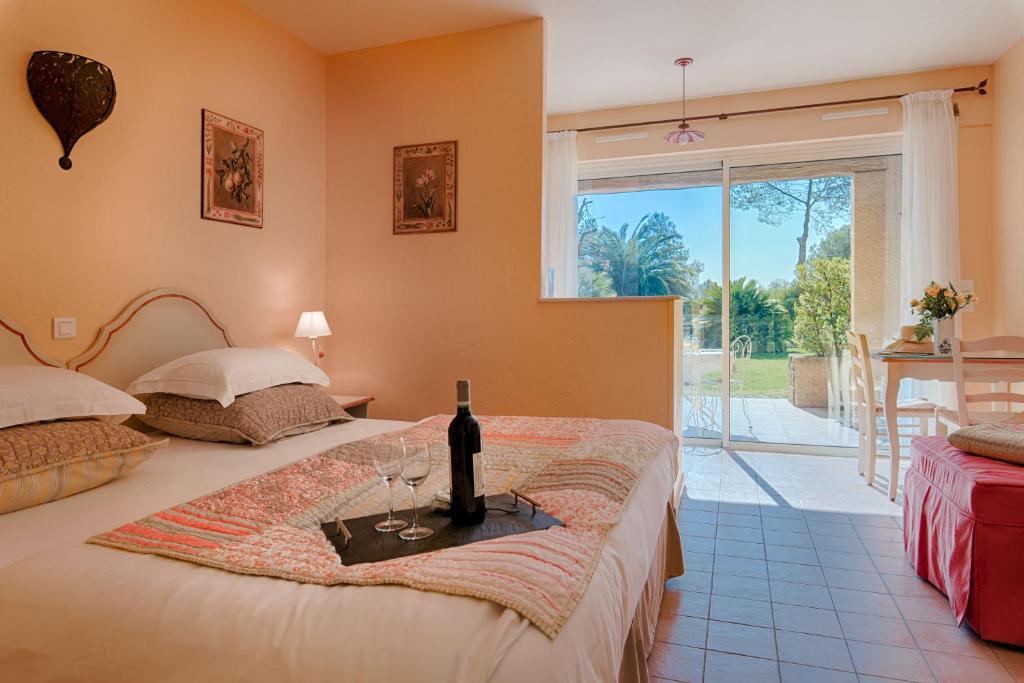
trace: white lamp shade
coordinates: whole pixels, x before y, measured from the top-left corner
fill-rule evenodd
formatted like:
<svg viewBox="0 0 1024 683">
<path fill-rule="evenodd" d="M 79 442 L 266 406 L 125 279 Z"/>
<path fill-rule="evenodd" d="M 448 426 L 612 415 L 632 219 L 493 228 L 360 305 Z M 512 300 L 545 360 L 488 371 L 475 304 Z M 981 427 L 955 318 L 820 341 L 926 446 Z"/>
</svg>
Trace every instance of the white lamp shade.
<svg viewBox="0 0 1024 683">
<path fill-rule="evenodd" d="M 301 313 L 294 335 L 296 337 L 305 337 L 312 338 L 325 336 L 329 336 L 332 334 L 323 311 L 307 311 Z"/>
</svg>

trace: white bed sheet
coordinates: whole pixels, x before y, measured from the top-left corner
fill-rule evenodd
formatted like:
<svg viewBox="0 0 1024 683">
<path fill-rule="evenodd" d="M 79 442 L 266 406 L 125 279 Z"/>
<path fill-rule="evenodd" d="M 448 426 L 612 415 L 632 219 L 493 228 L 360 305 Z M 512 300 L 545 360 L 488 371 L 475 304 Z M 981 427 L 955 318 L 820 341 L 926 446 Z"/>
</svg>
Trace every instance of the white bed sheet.
<svg viewBox="0 0 1024 683">
<path fill-rule="evenodd" d="M 0 517 L 0 680 L 191 681 L 203 680 L 252 681 L 615 681 L 624 643 L 657 546 L 677 470 L 678 452 L 666 446 L 644 473 L 620 523 L 611 531 L 589 588 L 560 635 L 552 641 L 515 612 L 487 601 L 392 586 L 318 586 L 265 577 L 244 576 L 162 557 L 136 554 L 81 542 L 89 536 L 333 446 L 410 425 L 382 420 L 357 420 L 259 448 L 176 440 L 125 478 L 74 497 Z"/>
</svg>

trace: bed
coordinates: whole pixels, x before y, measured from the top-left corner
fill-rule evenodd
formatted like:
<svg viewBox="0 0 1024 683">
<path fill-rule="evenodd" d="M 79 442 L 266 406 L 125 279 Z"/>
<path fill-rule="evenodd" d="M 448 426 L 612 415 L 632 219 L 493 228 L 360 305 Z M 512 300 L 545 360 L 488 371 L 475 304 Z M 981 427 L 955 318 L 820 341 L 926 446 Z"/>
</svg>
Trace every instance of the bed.
<svg viewBox="0 0 1024 683">
<path fill-rule="evenodd" d="M 258 576 L 246 576 L 153 555 L 135 554 L 82 542 L 91 535 L 346 442 L 409 427 L 411 423 L 361 419 L 290 438 L 259 448 L 176 439 L 128 476 L 79 495 L 0 517 L 0 679 L 21 680 L 494 681 L 644 681 L 665 577 L 682 574 L 682 557 L 673 512 L 680 481 L 678 443 L 664 447 L 648 464 L 617 525 L 609 533 L 588 588 L 557 637 L 550 639 L 517 612 L 488 601 L 396 586 L 320 586 Z M 141 296 L 100 332 L 93 347 L 67 365 L 123 387 L 134 374 L 181 354 L 233 343 L 226 330 L 198 299 L 172 289 Z M 28 338 L 11 335 L 0 347 L 0 363 L 53 362 L 33 352 Z"/>
</svg>

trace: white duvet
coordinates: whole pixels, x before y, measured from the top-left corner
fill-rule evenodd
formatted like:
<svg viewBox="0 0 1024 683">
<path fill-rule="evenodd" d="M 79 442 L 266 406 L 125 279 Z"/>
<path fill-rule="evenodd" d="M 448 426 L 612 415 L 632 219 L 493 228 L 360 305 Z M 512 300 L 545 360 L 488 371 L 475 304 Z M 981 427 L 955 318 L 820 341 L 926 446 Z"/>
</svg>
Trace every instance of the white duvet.
<svg viewBox="0 0 1024 683">
<path fill-rule="evenodd" d="M 624 643 L 656 549 L 678 468 L 675 453 L 668 447 L 651 462 L 620 522 L 610 534 L 586 594 L 557 638 L 552 641 L 515 612 L 490 602 L 399 587 L 320 586 L 264 577 L 244 576 L 158 556 L 142 555 L 83 543 L 88 536 L 342 443 L 409 426 L 401 422 L 357 420 L 261 447 L 209 444 L 177 439 L 123 479 L 71 498 L 0 516 L 0 681 L 397 681 L 513 681 L 523 683 L 554 681 L 615 681 Z"/>
</svg>

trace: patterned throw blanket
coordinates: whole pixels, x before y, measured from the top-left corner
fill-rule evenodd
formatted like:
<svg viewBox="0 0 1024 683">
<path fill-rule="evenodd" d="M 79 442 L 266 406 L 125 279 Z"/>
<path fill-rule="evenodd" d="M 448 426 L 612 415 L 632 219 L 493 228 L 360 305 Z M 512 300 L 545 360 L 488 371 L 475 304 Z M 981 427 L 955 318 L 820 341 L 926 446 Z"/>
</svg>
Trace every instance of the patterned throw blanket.
<svg viewBox="0 0 1024 683">
<path fill-rule="evenodd" d="M 592 577 L 608 533 L 620 516 L 646 466 L 667 444 L 677 451 L 679 442 L 671 432 L 651 424 L 634 421 L 517 417 L 482 417 L 485 475 L 488 493 L 500 493 L 516 487 L 536 498 L 547 512 L 563 520 L 564 526 L 386 561 L 346 567 L 319 528 L 322 521 L 386 512 L 386 491 L 372 466 L 372 453 L 398 437 L 394 432 L 348 443 L 90 538 L 89 542 L 137 552 L 162 555 L 238 573 L 277 577 L 305 583 L 370 585 L 391 584 L 489 600 L 517 611 L 552 639 L 560 632 Z M 435 416 L 399 433 L 408 440 L 422 440 L 431 445 L 432 473 L 421 489 L 424 498 L 448 485 L 447 416 Z M 396 488 L 396 509 L 411 507 Z"/>
</svg>

